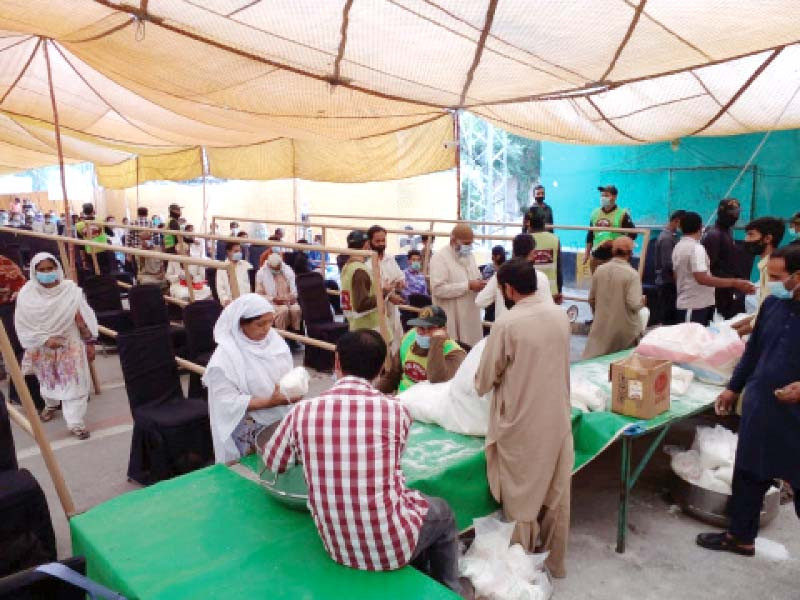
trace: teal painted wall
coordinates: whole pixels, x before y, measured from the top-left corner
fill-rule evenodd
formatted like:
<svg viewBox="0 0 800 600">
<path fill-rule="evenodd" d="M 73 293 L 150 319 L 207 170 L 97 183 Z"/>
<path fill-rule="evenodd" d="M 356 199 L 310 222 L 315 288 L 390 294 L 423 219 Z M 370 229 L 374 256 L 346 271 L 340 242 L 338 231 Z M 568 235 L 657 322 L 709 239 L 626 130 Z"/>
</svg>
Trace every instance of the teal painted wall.
<svg viewBox="0 0 800 600">
<path fill-rule="evenodd" d="M 763 133 L 736 136 L 681 139 L 675 147 L 669 142 L 638 146 L 579 146 L 542 142 L 541 182 L 546 186 L 548 202 L 553 206 L 556 224 L 588 225 L 589 214 L 599 203 L 598 184 L 615 184 L 619 190 L 618 204 L 629 209 L 636 225 L 663 225 L 671 212 L 680 208 L 698 211 L 708 219 L 763 137 Z M 800 209 L 800 130 L 774 131 L 731 195 L 742 201 L 742 217 L 738 225 L 744 225 L 750 217 L 766 216 L 789 217 Z M 565 245 L 582 245 L 585 234 L 558 232 Z"/>
</svg>

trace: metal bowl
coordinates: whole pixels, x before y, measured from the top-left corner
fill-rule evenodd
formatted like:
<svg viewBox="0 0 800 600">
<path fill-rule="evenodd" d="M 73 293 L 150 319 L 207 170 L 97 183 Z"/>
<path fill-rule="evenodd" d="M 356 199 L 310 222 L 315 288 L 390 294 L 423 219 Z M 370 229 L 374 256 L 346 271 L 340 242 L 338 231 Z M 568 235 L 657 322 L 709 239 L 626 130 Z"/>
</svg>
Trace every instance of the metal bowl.
<svg viewBox="0 0 800 600">
<path fill-rule="evenodd" d="M 274 499 L 291 509 L 301 511 L 307 511 L 308 491 L 302 465 L 296 465 L 277 475 L 264 469 L 259 475 L 260 484 Z"/>
<path fill-rule="evenodd" d="M 673 472 L 670 489 L 672 498 L 682 509 L 686 513 L 708 524 L 722 528 L 727 528 L 731 522 L 728 514 L 728 506 L 731 496 L 699 487 L 684 480 Z M 780 507 L 780 493 L 778 489 L 773 487 L 766 494 L 760 517 L 760 527 L 766 527 L 778 514 Z"/>
</svg>

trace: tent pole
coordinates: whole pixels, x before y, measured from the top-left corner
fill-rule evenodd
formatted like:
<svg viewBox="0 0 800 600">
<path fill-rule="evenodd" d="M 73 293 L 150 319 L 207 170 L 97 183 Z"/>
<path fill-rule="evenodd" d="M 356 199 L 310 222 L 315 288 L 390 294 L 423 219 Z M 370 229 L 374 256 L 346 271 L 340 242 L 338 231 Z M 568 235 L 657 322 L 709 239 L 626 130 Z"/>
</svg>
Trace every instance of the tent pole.
<svg viewBox="0 0 800 600">
<path fill-rule="evenodd" d="M 138 210 L 140 206 L 140 195 L 139 184 L 140 186 L 139 177 L 139 157 L 138 154 L 135 158 L 136 183 L 136 198 L 137 218 L 138 220 Z"/>
<path fill-rule="evenodd" d="M 0 322 L 0 350 L 11 379 L 17 390 L 35 439 L 40 450 L 66 516 L 70 518 L 76 511 L 74 502 L 68 489 L 56 458 L 42 427 L 41 422 L 23 374 L 12 348 L 5 326 Z"/>
<path fill-rule="evenodd" d="M 208 207 L 206 190 L 207 170 L 207 155 L 205 147 L 201 147 L 202 157 L 202 167 L 203 171 L 202 182 L 202 226 L 204 231 L 208 231 L 207 226 L 207 219 Z"/>
<path fill-rule="evenodd" d="M 457 194 L 457 215 L 459 221 L 462 217 L 461 200 L 461 170 L 460 125 L 460 113 L 458 109 L 456 109 L 453 114 L 454 128 L 454 136 L 456 144 L 455 149 L 455 154 Z"/>
<path fill-rule="evenodd" d="M 65 229 L 68 237 L 75 237 L 72 228 L 74 225 L 71 217 L 72 213 L 67 194 L 64 160 L 61 138 L 59 118 L 52 77 L 52 73 L 48 50 L 49 39 L 45 39 L 42 45 L 45 59 L 48 79 L 48 83 L 54 121 L 54 131 L 59 164 L 61 185 L 66 219 L 68 225 Z M 70 260 L 69 268 L 72 271 L 71 278 L 76 281 L 77 277 L 75 273 L 75 250 L 72 244 L 69 248 Z"/>
</svg>

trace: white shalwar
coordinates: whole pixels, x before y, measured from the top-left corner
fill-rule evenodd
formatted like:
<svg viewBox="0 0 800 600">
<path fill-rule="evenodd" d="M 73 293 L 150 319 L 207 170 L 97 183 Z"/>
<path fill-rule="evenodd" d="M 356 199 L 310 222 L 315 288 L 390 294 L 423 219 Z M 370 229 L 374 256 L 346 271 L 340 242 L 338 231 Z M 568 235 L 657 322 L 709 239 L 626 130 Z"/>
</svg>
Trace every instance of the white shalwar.
<svg viewBox="0 0 800 600">
<path fill-rule="evenodd" d="M 184 269 L 180 263 L 176 261 L 169 261 L 165 277 L 170 284 L 169 296 L 188 302 L 190 298 Z M 189 274 L 192 278 L 194 293 L 194 300 L 204 300 L 212 297 L 211 291 L 205 281 L 205 268 L 195 265 L 188 265 Z"/>
<path fill-rule="evenodd" d="M 84 341 L 75 318 L 80 315 L 90 335 L 95 338 L 98 334 L 98 325 L 94 311 L 88 305 L 81 289 L 73 282 L 64 278 L 64 273 L 55 257 L 47 253 L 39 253 L 32 259 L 30 267 L 30 279 L 20 292 L 15 313 L 15 326 L 21 344 L 25 351 L 22 366 L 24 372 L 35 374 L 40 384 L 40 392 L 47 406 L 54 408 L 61 404 L 63 416 L 68 428 L 82 427 L 91 386 L 91 377 Z M 59 285 L 47 289 L 37 281 L 35 267 L 44 260 L 50 260 L 58 266 Z M 62 344 L 56 349 L 47 348 L 46 343 L 52 338 L 58 338 Z"/>
<path fill-rule="evenodd" d="M 240 320 L 274 312 L 273 306 L 262 296 L 255 294 L 245 294 L 233 302 L 223 310 L 214 328 L 214 338 L 218 345 L 209 362 L 202 382 L 209 390 L 209 409 L 212 438 L 216 463 L 225 463 L 240 458 L 245 447 L 241 442 L 248 428 L 247 417 L 264 427 L 282 419 L 290 410 L 290 405 L 248 411 L 248 406 L 252 397 L 268 397 L 272 395 L 281 378 L 293 369 L 293 360 L 287 344 L 274 328 L 270 330 L 266 338 L 259 342 L 248 339 L 241 329 Z"/>
</svg>

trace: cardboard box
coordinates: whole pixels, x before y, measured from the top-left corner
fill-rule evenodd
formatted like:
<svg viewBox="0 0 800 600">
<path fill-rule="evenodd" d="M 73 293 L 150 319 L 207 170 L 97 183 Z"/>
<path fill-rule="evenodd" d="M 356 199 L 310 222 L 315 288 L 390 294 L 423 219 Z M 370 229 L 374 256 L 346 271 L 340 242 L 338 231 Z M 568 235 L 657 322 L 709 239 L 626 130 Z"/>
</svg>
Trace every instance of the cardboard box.
<svg viewBox="0 0 800 600">
<path fill-rule="evenodd" d="M 646 420 L 651 419 L 670 409 L 671 361 L 646 357 L 635 354 L 610 364 L 609 378 L 612 383 L 612 412 Z"/>
</svg>

